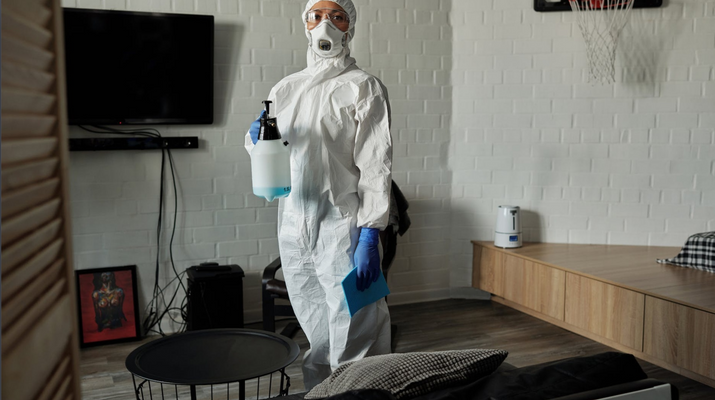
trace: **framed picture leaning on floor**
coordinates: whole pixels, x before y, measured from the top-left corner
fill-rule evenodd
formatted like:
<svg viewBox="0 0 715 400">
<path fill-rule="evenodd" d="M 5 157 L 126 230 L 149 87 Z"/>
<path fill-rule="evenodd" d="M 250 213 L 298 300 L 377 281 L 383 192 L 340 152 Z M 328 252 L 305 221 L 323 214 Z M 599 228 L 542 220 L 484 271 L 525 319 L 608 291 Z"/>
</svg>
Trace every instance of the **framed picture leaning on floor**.
<svg viewBox="0 0 715 400">
<path fill-rule="evenodd" d="M 78 311 L 80 346 L 82 347 L 136 340 L 141 339 L 137 293 L 137 286 L 136 265 L 128 266 L 75 270 Z"/>
</svg>

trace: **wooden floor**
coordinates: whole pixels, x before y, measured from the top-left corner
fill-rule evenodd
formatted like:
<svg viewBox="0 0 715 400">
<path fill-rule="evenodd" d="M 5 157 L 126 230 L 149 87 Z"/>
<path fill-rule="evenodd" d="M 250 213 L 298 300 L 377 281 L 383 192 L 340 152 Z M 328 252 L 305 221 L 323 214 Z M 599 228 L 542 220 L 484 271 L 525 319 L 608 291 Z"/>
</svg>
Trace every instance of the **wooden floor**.
<svg viewBox="0 0 715 400">
<path fill-rule="evenodd" d="M 456 349 L 485 348 L 505 349 L 510 353 L 506 361 L 519 367 L 571 357 L 589 355 L 612 350 L 608 347 L 502 305 L 486 301 L 468 300 L 444 300 L 440 301 L 391 307 L 392 323 L 397 326 L 396 352 L 431 351 Z M 123 363 L 131 350 L 154 338 L 145 341 L 83 349 L 81 357 L 83 399 L 134 399 L 132 379 Z M 715 399 L 715 389 L 645 362 L 640 363 L 649 377 L 671 383 L 678 387 L 683 400 Z M 301 331 L 295 339 L 301 348 L 301 357 L 286 371 L 291 378 L 291 393 L 303 392 L 300 361 L 308 343 Z M 247 387 L 247 396 L 256 395 L 256 385 L 249 383 Z M 227 398 L 217 390 L 213 398 Z M 210 398 L 209 392 L 202 392 L 199 398 Z M 235 389 L 231 388 L 231 398 L 236 398 Z M 189 398 L 185 392 L 180 394 L 181 399 Z M 260 329 L 259 324 L 246 327 Z M 264 380 L 259 386 L 264 389 L 266 384 Z M 161 398 L 155 391 L 153 399 Z M 172 391 L 172 397 L 167 394 L 165 398 L 175 398 Z"/>
</svg>

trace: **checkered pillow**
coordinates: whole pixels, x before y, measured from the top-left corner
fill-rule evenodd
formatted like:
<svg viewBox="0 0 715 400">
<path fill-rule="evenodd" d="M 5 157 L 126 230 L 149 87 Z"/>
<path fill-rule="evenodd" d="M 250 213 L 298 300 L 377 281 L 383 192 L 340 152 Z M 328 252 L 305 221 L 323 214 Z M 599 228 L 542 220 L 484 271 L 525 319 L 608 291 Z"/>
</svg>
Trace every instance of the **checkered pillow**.
<svg viewBox="0 0 715 400">
<path fill-rule="evenodd" d="M 705 232 L 696 234 L 689 237 L 678 255 L 671 259 L 658 259 L 657 262 L 662 264 L 667 263 L 676 265 L 705 271 L 715 273 L 715 232 Z"/>
<path fill-rule="evenodd" d="M 424 353 L 413 353 L 378 355 L 343 364 L 326 379 L 305 395 L 304 399 L 320 399 L 350 390 L 361 389 L 380 389 L 389 391 L 398 399 L 414 397 L 454 384 L 474 380 L 487 375 L 497 369 L 507 356 L 508 352 L 501 350 L 475 349 Z"/>
</svg>

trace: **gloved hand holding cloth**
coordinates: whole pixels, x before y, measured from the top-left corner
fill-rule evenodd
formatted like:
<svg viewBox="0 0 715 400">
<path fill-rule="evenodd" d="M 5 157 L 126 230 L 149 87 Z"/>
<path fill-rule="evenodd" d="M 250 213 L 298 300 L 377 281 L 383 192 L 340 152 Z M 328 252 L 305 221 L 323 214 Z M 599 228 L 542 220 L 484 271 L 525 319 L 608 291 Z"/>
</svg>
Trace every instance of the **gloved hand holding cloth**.
<svg viewBox="0 0 715 400">
<path fill-rule="evenodd" d="M 378 248 L 379 240 L 379 230 L 375 228 L 370 228 L 362 227 L 354 255 L 354 263 L 357 269 L 357 290 L 363 291 L 369 288 L 372 283 L 377 281 L 381 273 L 380 264 L 380 257 Z"/>
</svg>

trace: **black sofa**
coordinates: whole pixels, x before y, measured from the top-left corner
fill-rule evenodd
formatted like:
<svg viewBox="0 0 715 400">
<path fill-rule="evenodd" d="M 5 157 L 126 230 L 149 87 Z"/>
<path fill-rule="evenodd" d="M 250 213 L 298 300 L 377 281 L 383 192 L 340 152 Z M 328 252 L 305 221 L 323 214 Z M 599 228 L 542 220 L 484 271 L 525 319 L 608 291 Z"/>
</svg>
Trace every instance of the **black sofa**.
<svg viewBox="0 0 715 400">
<path fill-rule="evenodd" d="M 664 382 L 648 378 L 636 360 L 632 355 L 616 352 L 607 352 L 589 356 L 572 358 L 519 368 L 504 363 L 492 374 L 473 381 L 443 388 L 430 393 L 412 398 L 417 400 L 592 400 L 641 391 L 649 389 L 670 392 L 670 400 L 679 400 L 677 388 Z M 390 400 L 395 398 L 388 392 L 365 389 L 351 391 L 326 398 L 332 400 Z M 302 399 L 304 394 L 286 396 L 284 400 L 295 400 Z"/>
</svg>

